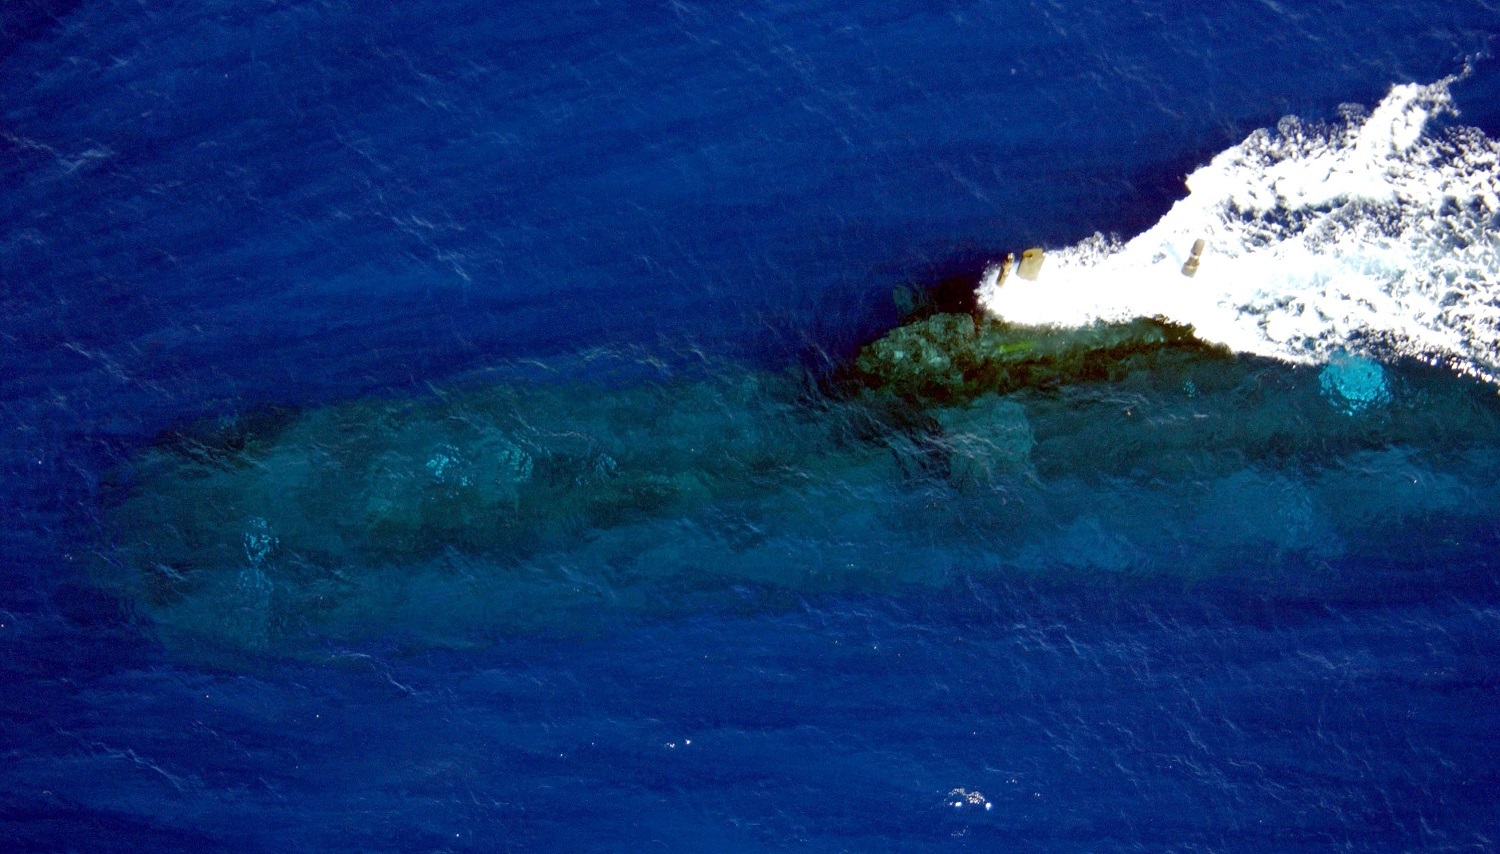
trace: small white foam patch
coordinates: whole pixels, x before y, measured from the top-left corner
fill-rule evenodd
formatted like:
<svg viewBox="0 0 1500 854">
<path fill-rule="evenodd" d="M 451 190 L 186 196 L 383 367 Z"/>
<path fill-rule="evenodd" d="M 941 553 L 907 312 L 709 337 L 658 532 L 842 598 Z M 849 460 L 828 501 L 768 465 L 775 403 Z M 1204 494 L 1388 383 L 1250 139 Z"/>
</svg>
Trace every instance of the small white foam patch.
<svg viewBox="0 0 1500 854">
<path fill-rule="evenodd" d="M 1193 326 L 1201 338 L 1244 352 L 1296 362 L 1322 362 L 1338 352 L 1354 352 L 1383 359 L 1408 354 L 1500 383 L 1500 145 L 1472 127 L 1428 133 L 1429 119 L 1452 111 L 1449 77 L 1432 85 L 1396 85 L 1372 113 L 1348 106 L 1342 124 L 1322 125 L 1284 118 L 1275 132 L 1260 129 L 1187 178 L 1188 194 L 1151 228 L 1123 245 L 1099 235 L 1069 248 L 1049 252 L 1037 281 L 1011 276 L 1000 284 L 998 264 L 987 271 L 978 288 L 979 303 L 994 316 L 1019 324 L 1067 327 L 1156 316 Z M 1195 278 L 1180 271 L 1199 237 L 1208 243 Z"/>
</svg>

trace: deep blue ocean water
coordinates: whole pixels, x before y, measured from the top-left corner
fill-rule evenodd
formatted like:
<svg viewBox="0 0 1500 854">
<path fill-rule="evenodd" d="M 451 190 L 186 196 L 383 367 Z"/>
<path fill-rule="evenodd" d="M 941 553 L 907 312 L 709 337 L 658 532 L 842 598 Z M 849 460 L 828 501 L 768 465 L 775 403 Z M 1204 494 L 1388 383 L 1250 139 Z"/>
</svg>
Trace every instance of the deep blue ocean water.
<svg viewBox="0 0 1500 854">
<path fill-rule="evenodd" d="M 1294 450 L 1243 463 L 1175 517 L 1174 491 L 1056 428 L 1114 394 L 1026 403 L 1051 466 L 977 496 L 859 449 L 819 444 L 825 411 L 774 388 L 824 376 L 899 319 L 893 288 L 961 286 L 1005 249 L 1144 230 L 1182 194 L 1182 176 L 1254 129 L 1378 102 L 1391 85 L 1472 71 L 1452 88 L 1462 123 L 1500 136 L 1500 11 L 1490 1 L 1216 3 L 883 2 L 563 4 L 140 3 L 19 0 L 0 12 L 0 850 L 552 850 L 1485 851 L 1500 845 L 1500 518 L 1488 480 L 1500 448 L 1485 399 L 1359 457 L 1346 480 L 1316 480 L 1350 427 L 1313 423 Z M 683 459 L 673 489 L 709 498 L 565 518 L 534 553 L 406 544 L 335 618 L 291 609 L 275 573 L 252 632 L 237 622 L 248 606 L 193 611 L 130 595 L 111 572 L 175 531 L 119 523 L 119 474 L 182 425 L 281 408 L 367 413 L 369 425 L 490 381 L 545 402 L 517 407 L 538 435 L 588 430 L 621 461 Z M 689 438 L 729 457 L 777 443 L 804 442 L 775 473 L 682 450 Z M 260 514 L 224 534 L 256 574 L 274 555 Z M 1277 514 L 1256 506 L 1378 502 L 1412 509 Z M 1266 365 L 1264 386 L 1299 407 L 1298 384 Z M 365 436 L 404 442 L 404 428 L 371 426 Z M 1402 389 L 1440 381 L 1407 371 Z"/>
</svg>

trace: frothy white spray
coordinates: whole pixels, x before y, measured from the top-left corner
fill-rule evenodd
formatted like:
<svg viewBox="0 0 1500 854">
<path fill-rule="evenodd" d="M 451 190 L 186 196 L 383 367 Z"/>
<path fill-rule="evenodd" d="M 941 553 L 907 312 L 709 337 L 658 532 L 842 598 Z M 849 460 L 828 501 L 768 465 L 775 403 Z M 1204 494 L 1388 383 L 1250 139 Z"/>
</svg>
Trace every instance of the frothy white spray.
<svg viewBox="0 0 1500 854">
<path fill-rule="evenodd" d="M 1500 383 L 1500 144 L 1473 128 L 1428 129 L 1432 117 L 1453 111 L 1449 77 L 1432 85 L 1396 85 L 1372 113 L 1346 106 L 1342 123 L 1325 125 L 1284 118 L 1275 132 L 1259 130 L 1188 177 L 1188 193 L 1152 228 L 1124 244 L 1099 236 L 1048 255 L 1039 279 L 1000 278 L 998 265 L 987 271 L 979 287 L 979 302 L 989 312 L 1010 322 L 1061 327 L 1158 316 L 1194 326 L 1199 336 L 1240 351 L 1298 362 L 1321 362 L 1342 351 L 1384 358 L 1405 355 L 1448 364 L 1461 371 Z M 1181 272 L 1196 239 L 1208 244 L 1194 278 Z"/>
</svg>

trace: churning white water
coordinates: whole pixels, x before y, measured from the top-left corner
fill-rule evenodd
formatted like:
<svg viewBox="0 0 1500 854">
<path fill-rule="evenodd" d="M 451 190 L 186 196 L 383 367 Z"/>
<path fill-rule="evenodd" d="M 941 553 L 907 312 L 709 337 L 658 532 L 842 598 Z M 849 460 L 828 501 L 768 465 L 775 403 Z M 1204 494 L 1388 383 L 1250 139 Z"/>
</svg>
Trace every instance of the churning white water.
<svg viewBox="0 0 1500 854">
<path fill-rule="evenodd" d="M 1431 85 L 1396 85 L 1372 113 L 1347 105 L 1340 123 L 1313 123 L 1287 117 L 1275 131 L 1258 130 L 1187 177 L 1188 193 L 1155 226 L 1125 243 L 1099 236 L 1047 255 L 1038 278 L 1002 277 L 1000 265 L 991 266 L 979 285 L 979 302 L 990 313 L 1011 322 L 1064 327 L 1153 316 L 1193 325 L 1200 337 L 1244 352 L 1296 362 L 1322 362 L 1341 352 L 1381 358 L 1413 356 L 1500 383 L 1500 145 L 1475 128 L 1434 126 L 1435 117 L 1455 113 L 1449 92 L 1452 76 Z M 1206 242 L 1195 275 L 1184 274 L 1196 240 Z"/>
</svg>

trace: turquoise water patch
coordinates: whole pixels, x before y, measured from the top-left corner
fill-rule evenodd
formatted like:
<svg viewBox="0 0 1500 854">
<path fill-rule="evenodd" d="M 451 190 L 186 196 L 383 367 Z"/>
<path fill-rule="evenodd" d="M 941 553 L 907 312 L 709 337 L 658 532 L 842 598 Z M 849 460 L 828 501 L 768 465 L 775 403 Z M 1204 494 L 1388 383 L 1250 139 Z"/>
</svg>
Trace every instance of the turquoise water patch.
<svg viewBox="0 0 1500 854">
<path fill-rule="evenodd" d="M 1391 395 L 1384 370 L 1378 362 L 1367 358 L 1343 354 L 1329 361 L 1321 370 L 1319 376 L 1321 389 L 1332 403 L 1347 414 L 1353 415 L 1390 401 Z"/>
<path fill-rule="evenodd" d="M 613 619 L 786 605 L 801 596 L 842 591 L 899 593 L 1007 573 L 1201 578 L 1289 571 L 1350 555 L 1383 553 L 1402 530 L 1431 520 L 1475 518 L 1498 500 L 1500 410 L 1490 389 L 1420 366 L 1401 367 L 1397 383 L 1378 365 L 1343 366 L 1336 373 L 1131 338 L 1103 337 L 1113 356 L 1046 341 L 1027 345 L 1027 373 L 1043 383 L 1017 387 L 1014 370 L 983 370 L 966 386 L 950 358 L 925 360 L 945 378 L 934 384 L 903 365 L 898 384 L 864 373 L 821 390 L 790 377 L 734 368 L 661 382 L 550 382 L 533 378 L 444 390 L 426 399 L 362 399 L 304 411 L 268 410 L 169 433 L 116 473 L 106 503 L 102 579 L 142 606 L 170 644 L 290 653 L 316 644 L 396 634 L 420 645 L 465 645 L 493 635 L 542 628 L 588 632 Z M 1366 418 L 1327 403 L 1362 400 Z M 951 324 L 971 347 L 973 325 Z"/>
</svg>

